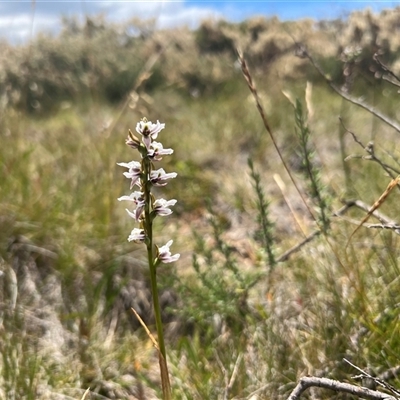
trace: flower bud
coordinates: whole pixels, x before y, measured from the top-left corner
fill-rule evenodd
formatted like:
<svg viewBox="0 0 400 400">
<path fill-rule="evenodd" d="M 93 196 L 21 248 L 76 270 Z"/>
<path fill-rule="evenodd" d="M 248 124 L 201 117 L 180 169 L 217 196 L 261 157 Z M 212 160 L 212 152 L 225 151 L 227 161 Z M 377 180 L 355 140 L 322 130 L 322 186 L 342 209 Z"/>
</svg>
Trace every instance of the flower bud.
<svg viewBox="0 0 400 400">
<path fill-rule="evenodd" d="M 140 140 L 133 134 L 131 130 L 129 130 L 128 133 L 128 138 L 127 138 L 125 143 L 129 146 L 135 149 L 138 149 L 140 145 Z"/>
</svg>

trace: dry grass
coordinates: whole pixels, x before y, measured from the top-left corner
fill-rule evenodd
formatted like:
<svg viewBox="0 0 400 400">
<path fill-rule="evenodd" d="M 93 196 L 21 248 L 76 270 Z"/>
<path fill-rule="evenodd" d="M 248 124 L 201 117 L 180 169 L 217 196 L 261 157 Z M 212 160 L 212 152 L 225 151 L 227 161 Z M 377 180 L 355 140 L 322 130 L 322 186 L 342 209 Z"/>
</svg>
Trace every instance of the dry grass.
<svg viewBox="0 0 400 400">
<path fill-rule="evenodd" d="M 295 134 L 293 107 L 281 91 L 304 100 L 307 79 L 313 82 L 307 101 L 314 114 L 309 120 L 314 158 L 334 210 L 339 210 L 348 193 L 370 205 L 384 192 L 390 179 L 378 163 L 358 156 L 369 156 L 347 133 L 341 138 L 338 116 L 342 115 L 345 124 L 364 144 L 374 137 L 376 157 L 395 168 L 398 163 L 397 133 L 364 111 L 345 102 L 329 90 L 308 61 L 294 56 L 294 39 L 304 43 L 336 84 L 343 84 L 343 63 L 338 59 L 344 45 L 362 45 L 363 49 L 351 90 L 396 120 L 398 111 L 394 101 L 396 89 L 368 75 L 369 56 L 377 44 L 387 51 L 384 57 L 390 67 L 398 51 L 396 39 L 387 34 L 394 27 L 398 10 L 376 17 L 366 12 L 354 14 L 344 32 L 340 21 L 320 25 L 319 30 L 309 21 L 282 23 L 277 20 L 253 19 L 240 25 L 205 22 L 195 33 L 182 29 L 129 37 L 124 29 L 97 21 L 72 35 L 67 26 L 61 38 L 40 38 L 29 48 L 4 46 L 0 60 L 1 104 L 0 193 L 0 247 L 2 278 L 0 397 L 10 399 L 82 398 L 88 386 L 91 392 L 85 398 L 127 398 L 150 399 L 160 394 L 156 355 L 148 339 L 129 310 L 132 306 L 150 327 L 152 319 L 143 248 L 125 242 L 131 227 L 117 198 L 126 191 L 125 180 L 115 163 L 134 158 L 123 139 L 141 117 L 167 122 L 163 144 L 176 150 L 165 168 L 180 175 L 166 190 L 165 198 L 178 198 L 175 213 L 168 222 L 156 224 L 158 238 L 173 238 L 183 257 L 174 270 L 161 270 L 173 387 L 175 399 L 251 398 L 286 398 L 300 377 L 309 374 L 347 380 L 354 372 L 341 360 L 345 356 L 362 367 L 368 366 L 377 374 L 398 365 L 398 239 L 395 232 L 360 227 L 346 250 L 346 243 L 356 226 L 347 221 L 361 221 L 366 212 L 358 209 L 333 219 L 327 235 L 317 235 L 269 273 L 265 249 L 255 237 L 257 209 L 247 159 L 252 159 L 270 204 L 268 210 L 275 227 L 273 248 L 278 258 L 318 228 L 307 210 L 318 216 L 318 206 L 308 194 Z M 276 142 L 274 149 L 236 62 L 235 46 L 243 48 L 260 101 Z M 395 188 L 378 209 L 394 222 L 399 211 Z M 278 147 L 302 199 L 276 153 Z M 351 156 L 346 173 L 341 156 Z M 153 55 L 158 57 L 151 66 L 145 62 Z M 357 28 L 366 34 L 356 41 Z M 137 21 L 130 24 L 143 30 Z"/>
</svg>

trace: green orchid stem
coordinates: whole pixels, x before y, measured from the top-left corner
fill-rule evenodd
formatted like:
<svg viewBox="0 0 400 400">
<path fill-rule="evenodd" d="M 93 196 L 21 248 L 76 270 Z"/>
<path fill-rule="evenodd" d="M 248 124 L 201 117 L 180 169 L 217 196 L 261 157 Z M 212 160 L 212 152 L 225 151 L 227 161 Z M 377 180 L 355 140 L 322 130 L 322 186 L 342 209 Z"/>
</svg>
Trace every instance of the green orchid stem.
<svg viewBox="0 0 400 400">
<path fill-rule="evenodd" d="M 147 157 L 143 157 L 143 169 L 144 175 L 143 184 L 143 188 L 145 200 L 145 211 L 144 209 L 145 219 L 144 223 L 147 238 L 146 242 L 150 272 L 151 286 L 154 313 L 155 317 L 158 340 L 159 360 L 162 386 L 163 396 L 164 400 L 171 400 L 171 390 L 166 355 L 165 345 L 161 313 L 161 309 L 159 301 L 159 297 L 156 272 L 157 266 L 153 253 L 153 238 L 151 208 L 151 197 L 149 177 L 151 169 L 151 162 Z"/>
</svg>

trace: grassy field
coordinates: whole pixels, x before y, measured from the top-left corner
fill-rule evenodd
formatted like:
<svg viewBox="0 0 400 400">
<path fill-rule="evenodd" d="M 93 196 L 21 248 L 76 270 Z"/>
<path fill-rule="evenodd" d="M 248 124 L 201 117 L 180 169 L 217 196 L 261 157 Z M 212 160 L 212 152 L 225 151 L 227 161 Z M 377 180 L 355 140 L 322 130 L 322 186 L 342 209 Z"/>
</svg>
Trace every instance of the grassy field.
<svg viewBox="0 0 400 400">
<path fill-rule="evenodd" d="M 59 38 L 38 37 L 29 46 L 16 48 L 4 43 L 0 64 L 0 252 L 1 260 L 0 399 L 81 399 L 88 387 L 87 399 L 149 399 L 161 397 L 157 356 L 151 342 L 129 308 L 134 307 L 153 331 L 153 320 L 145 248 L 125 240 L 134 226 L 117 198 L 129 192 L 129 184 L 116 164 L 138 158 L 123 140 L 142 117 L 167 123 L 160 135 L 164 146 L 176 150 L 160 164 L 167 172 L 176 171 L 179 176 L 159 193 L 161 197 L 178 199 L 172 216 L 155 222 L 157 244 L 174 239 L 174 249 L 182 259 L 159 270 L 173 399 L 286 399 L 301 377 L 309 375 L 353 382 L 358 372 L 343 361 L 344 357 L 377 377 L 394 370 L 388 381 L 398 387 L 399 345 L 399 240 L 396 230 L 369 226 L 375 223 L 398 224 L 397 186 L 379 204 L 380 220 L 373 217 L 351 236 L 369 209 L 399 173 L 398 130 L 332 91 L 326 79 L 359 102 L 369 103 L 393 121 L 398 120 L 397 87 L 381 78 L 396 80 L 371 58 L 379 45 L 382 50 L 381 58 L 396 75 L 398 44 L 389 32 L 398 10 L 378 16 L 366 12 L 354 14 L 345 31 L 340 21 L 314 27 L 310 20 L 293 23 L 256 19 L 239 25 L 205 22 L 197 31 L 175 30 L 128 36 L 126 30 L 94 20 L 79 28 L 67 21 Z M 280 157 L 264 124 L 237 60 L 236 45 L 243 50 Z M 322 77 L 307 58 L 297 58 L 294 39 L 305 44 L 326 75 Z M 315 397 L 345 396 L 317 390 L 307 395 Z M 310 235 L 315 236 L 286 257 L 282 256 Z M 294 110 L 296 97 L 304 110 Z M 336 215 L 346 203 L 349 208 Z"/>
</svg>

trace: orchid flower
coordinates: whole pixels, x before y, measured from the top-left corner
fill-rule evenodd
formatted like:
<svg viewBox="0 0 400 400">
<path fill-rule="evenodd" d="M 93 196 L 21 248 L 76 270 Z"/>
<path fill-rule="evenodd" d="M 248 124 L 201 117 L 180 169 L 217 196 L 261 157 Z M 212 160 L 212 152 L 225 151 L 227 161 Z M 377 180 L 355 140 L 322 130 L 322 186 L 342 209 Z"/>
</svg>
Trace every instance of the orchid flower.
<svg viewBox="0 0 400 400">
<path fill-rule="evenodd" d="M 141 167 L 141 163 L 136 161 L 132 161 L 128 163 L 117 163 L 117 165 L 128 168 L 129 170 L 128 172 L 124 172 L 123 175 L 129 179 L 131 179 L 131 181 L 130 190 L 136 184 L 140 186 L 139 183 L 140 176 L 142 172 Z"/>
<path fill-rule="evenodd" d="M 128 241 L 141 242 L 143 242 L 144 241 L 146 237 L 145 233 L 143 229 L 134 228 L 128 238 Z"/>
<path fill-rule="evenodd" d="M 171 253 L 169 249 L 173 242 L 173 240 L 171 240 L 167 242 L 167 244 L 159 248 L 158 247 L 158 252 L 157 259 L 162 262 L 165 263 L 169 263 L 177 261 L 180 257 L 180 254 L 171 255 Z"/>
<path fill-rule="evenodd" d="M 155 141 L 165 124 L 159 122 L 153 123 L 144 118 L 136 124 L 136 132 L 142 136 L 142 143 L 130 130 L 125 144 L 138 151 L 141 157 L 141 162 L 134 161 L 117 164 L 129 170 L 122 175 L 131 180 L 130 189 L 137 185 L 140 190 L 118 198 L 119 201 L 131 201 L 137 206 L 133 211 L 126 209 L 129 216 L 140 223 L 140 228 L 133 228 L 127 240 L 146 244 L 150 274 L 153 302 L 157 331 L 160 355 L 160 364 L 161 380 L 163 388 L 164 400 L 170 400 L 171 396 L 161 315 L 161 311 L 158 292 L 156 268 L 161 263 L 169 263 L 179 260 L 180 254 L 171 255 L 170 247 L 174 241 L 170 240 L 162 247 L 153 244 L 153 220 L 158 216 L 166 216 L 172 213 L 170 207 L 175 205 L 178 200 L 155 199 L 150 189 L 154 186 L 166 186 L 169 180 L 178 176 L 175 172 L 168 173 L 162 168 L 153 170 L 153 161 L 160 161 L 164 155 L 169 155 L 173 153 L 173 149 L 164 149 L 162 144 Z"/>
<path fill-rule="evenodd" d="M 152 160 L 156 161 L 160 161 L 162 158 L 161 156 L 165 155 L 169 155 L 173 153 L 173 149 L 164 149 L 162 143 L 161 143 L 154 141 L 151 144 L 150 148 L 148 151 L 148 155 Z"/>
<path fill-rule="evenodd" d="M 173 199 L 168 201 L 164 199 L 156 199 L 153 205 L 153 212 L 157 215 L 164 216 L 172 214 L 172 210 L 168 207 L 176 205 L 177 200 Z"/>
<path fill-rule="evenodd" d="M 152 171 L 151 170 L 150 177 L 150 182 L 155 186 L 164 186 L 168 183 L 166 181 L 169 179 L 175 178 L 178 174 L 174 172 L 170 173 L 166 173 L 164 169 L 160 167 L 160 169 Z"/>
<path fill-rule="evenodd" d="M 155 124 L 150 121 L 147 121 L 147 119 L 143 119 L 143 120 L 137 123 L 136 130 L 141 136 L 142 134 L 142 140 L 148 150 L 150 148 L 151 141 L 157 138 L 158 134 L 161 130 L 165 128 L 165 124 L 158 121 Z"/>
</svg>

